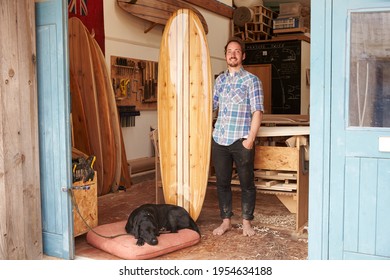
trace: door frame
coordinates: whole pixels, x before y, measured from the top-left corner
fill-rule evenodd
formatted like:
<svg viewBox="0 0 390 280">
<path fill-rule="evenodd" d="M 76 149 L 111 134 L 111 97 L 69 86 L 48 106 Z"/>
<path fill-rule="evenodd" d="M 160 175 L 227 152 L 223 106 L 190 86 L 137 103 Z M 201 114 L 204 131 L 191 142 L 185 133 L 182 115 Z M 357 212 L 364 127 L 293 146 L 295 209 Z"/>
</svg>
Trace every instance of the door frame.
<svg viewBox="0 0 390 280">
<path fill-rule="evenodd" d="M 333 55 L 332 50 L 333 40 L 340 40 L 331 33 L 338 23 L 333 21 L 333 14 L 337 9 L 336 0 L 311 0 L 311 16 L 312 20 L 311 27 L 311 98 L 310 119 L 311 123 L 310 130 L 310 172 L 309 179 L 310 183 L 309 202 L 309 226 L 308 259 L 319 259 L 342 258 L 342 254 L 330 250 L 330 245 L 336 242 L 342 247 L 344 241 L 341 235 L 343 230 L 344 222 L 337 211 L 343 209 L 342 199 L 336 198 L 339 193 L 336 186 L 332 186 L 332 172 L 344 172 L 341 164 L 336 168 L 331 168 L 332 135 L 338 132 L 331 126 L 333 111 L 338 109 L 332 107 L 332 75 L 336 75 L 332 70 L 338 67 L 332 64 Z M 349 3 L 364 6 L 368 9 L 373 8 L 385 8 L 390 6 L 383 1 L 356 1 L 350 0 Z M 344 103 L 340 105 L 343 109 L 348 104 Z M 347 13 L 344 20 L 347 21 Z M 337 194 L 333 193 L 336 189 Z M 349 112 L 346 109 L 342 111 Z"/>
<path fill-rule="evenodd" d="M 329 239 L 329 214 L 330 192 L 330 132 L 331 76 L 331 64 L 330 66 L 332 40 L 331 33 L 333 23 L 331 19 L 332 7 L 332 0 L 311 0 L 311 16 L 312 20 L 311 27 L 311 72 L 310 83 L 311 87 L 310 108 L 310 143 L 309 180 L 310 184 L 309 199 L 309 216 L 308 255 L 308 259 L 328 259 Z"/>
</svg>

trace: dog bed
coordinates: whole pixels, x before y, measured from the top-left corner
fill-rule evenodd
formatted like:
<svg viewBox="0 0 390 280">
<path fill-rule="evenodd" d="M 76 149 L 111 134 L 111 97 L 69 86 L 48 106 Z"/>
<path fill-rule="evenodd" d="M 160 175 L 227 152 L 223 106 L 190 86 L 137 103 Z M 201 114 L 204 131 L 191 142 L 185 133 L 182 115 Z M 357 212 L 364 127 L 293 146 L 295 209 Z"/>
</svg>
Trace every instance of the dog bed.
<svg viewBox="0 0 390 280">
<path fill-rule="evenodd" d="M 178 231 L 178 233 L 173 233 L 161 234 L 158 238 L 158 245 L 154 246 L 145 243 L 145 245 L 141 246 L 136 245 L 137 240 L 131 235 L 125 235 L 113 238 L 106 238 L 99 235 L 108 236 L 113 236 L 126 233 L 125 226 L 127 221 L 117 222 L 98 226 L 88 232 L 86 237 L 87 243 L 99 249 L 123 259 L 130 260 L 138 260 L 151 259 L 155 257 L 176 251 L 196 244 L 200 242 L 200 237 L 197 232 L 189 229 L 183 229 Z"/>
</svg>

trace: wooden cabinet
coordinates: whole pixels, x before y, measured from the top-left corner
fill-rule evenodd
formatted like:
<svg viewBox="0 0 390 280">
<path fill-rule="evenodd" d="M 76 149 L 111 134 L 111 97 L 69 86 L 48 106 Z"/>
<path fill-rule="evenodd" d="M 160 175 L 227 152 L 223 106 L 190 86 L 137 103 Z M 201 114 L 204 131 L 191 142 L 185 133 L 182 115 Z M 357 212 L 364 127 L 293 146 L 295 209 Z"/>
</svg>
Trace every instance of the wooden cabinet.
<svg viewBox="0 0 390 280">
<path fill-rule="evenodd" d="M 272 94 L 271 81 L 272 83 L 271 77 L 272 65 L 270 64 L 262 64 L 260 65 L 245 65 L 244 68 L 248 71 L 255 75 L 261 80 L 263 89 L 264 101 L 263 99 L 264 109 L 264 113 L 266 114 L 270 114 L 271 112 L 271 92 Z"/>
</svg>

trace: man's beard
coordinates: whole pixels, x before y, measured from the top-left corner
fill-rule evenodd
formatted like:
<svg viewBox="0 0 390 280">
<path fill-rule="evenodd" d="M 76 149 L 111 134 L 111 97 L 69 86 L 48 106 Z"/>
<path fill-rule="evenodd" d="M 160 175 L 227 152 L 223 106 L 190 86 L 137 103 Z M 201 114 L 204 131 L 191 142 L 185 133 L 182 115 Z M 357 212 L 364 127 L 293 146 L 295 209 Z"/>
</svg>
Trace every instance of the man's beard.
<svg viewBox="0 0 390 280">
<path fill-rule="evenodd" d="M 233 67 L 237 67 L 239 64 L 237 59 L 233 59 L 235 60 L 229 60 L 228 62 L 228 66 Z"/>
</svg>

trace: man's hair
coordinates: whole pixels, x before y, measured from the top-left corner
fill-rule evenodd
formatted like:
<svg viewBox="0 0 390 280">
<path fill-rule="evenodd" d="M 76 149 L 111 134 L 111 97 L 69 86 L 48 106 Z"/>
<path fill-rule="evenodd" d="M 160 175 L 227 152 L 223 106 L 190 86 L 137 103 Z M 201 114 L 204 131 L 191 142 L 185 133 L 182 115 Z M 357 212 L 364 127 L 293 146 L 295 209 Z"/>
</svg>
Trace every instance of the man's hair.
<svg viewBox="0 0 390 280">
<path fill-rule="evenodd" d="M 236 42 L 240 45 L 243 55 L 245 52 L 245 44 L 240 38 L 236 37 L 231 37 L 227 42 L 224 48 L 225 54 L 226 54 L 227 49 L 228 45 L 232 42 Z"/>
</svg>

